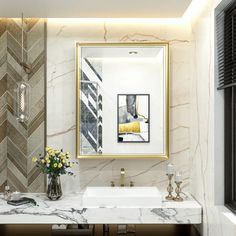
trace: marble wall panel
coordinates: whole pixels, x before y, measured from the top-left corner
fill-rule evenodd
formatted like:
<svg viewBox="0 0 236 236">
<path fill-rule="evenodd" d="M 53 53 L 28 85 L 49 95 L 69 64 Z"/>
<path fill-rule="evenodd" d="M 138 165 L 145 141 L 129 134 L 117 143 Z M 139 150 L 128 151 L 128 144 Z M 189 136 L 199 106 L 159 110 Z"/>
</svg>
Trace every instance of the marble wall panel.
<svg viewBox="0 0 236 236">
<path fill-rule="evenodd" d="M 156 159 L 148 160 L 132 159 L 134 160 L 121 160 L 117 159 L 105 160 L 100 159 L 92 160 L 79 160 L 77 165 L 74 171 L 76 175 L 74 178 L 62 176 L 63 191 L 82 191 L 88 186 L 106 186 L 110 185 L 110 181 L 114 181 L 119 186 L 120 170 L 123 166 L 126 170 L 126 176 L 125 180 L 128 185 L 132 179 L 136 186 L 158 186 L 161 190 L 166 189 L 167 181 L 165 171 L 167 162 L 173 162 L 179 171 L 183 171 L 184 179 L 184 191 L 188 191 L 189 187 L 189 149 L 190 145 L 189 140 L 189 122 L 190 118 L 189 109 L 189 97 L 190 81 L 192 74 L 192 54 L 193 46 L 190 26 L 188 24 L 152 22 L 126 22 L 120 23 L 118 22 L 84 21 L 64 19 L 48 19 L 48 35 L 47 48 L 48 52 L 47 69 L 47 139 L 48 145 L 70 151 L 74 159 L 75 157 L 76 143 L 75 139 L 76 115 L 76 95 L 75 46 L 76 42 L 141 42 L 145 41 L 156 42 L 164 41 L 170 43 L 170 76 L 171 84 L 170 89 L 171 93 L 170 116 L 170 161 L 164 161 Z"/>
<path fill-rule="evenodd" d="M 194 66 L 193 75 L 190 84 L 190 137 L 190 191 L 203 207 L 203 223 L 199 228 L 202 236 L 230 236 L 236 235 L 236 216 L 224 206 L 224 142 L 222 132 L 224 123 L 222 118 L 224 109 L 222 104 L 223 98 L 223 92 L 217 90 L 217 79 L 215 63 L 215 8 L 221 2 L 227 2 L 224 0 L 214 0 L 208 2 L 196 22 L 192 24 L 194 43 Z"/>
</svg>

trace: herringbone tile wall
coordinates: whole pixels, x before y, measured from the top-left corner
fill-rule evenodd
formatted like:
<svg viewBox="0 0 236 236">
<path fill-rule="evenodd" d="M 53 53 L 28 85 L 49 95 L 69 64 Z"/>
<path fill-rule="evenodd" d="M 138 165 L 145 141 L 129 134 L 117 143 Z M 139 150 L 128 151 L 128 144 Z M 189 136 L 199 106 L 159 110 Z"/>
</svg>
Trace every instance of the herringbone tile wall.
<svg viewBox="0 0 236 236">
<path fill-rule="evenodd" d="M 32 71 L 29 75 L 23 74 L 23 78 L 28 81 L 31 87 L 30 106 L 30 117 L 28 121 L 24 123 L 19 123 L 14 116 L 14 90 L 17 82 L 22 80 L 21 57 L 22 46 L 21 37 L 21 19 L 0 19 L 0 191 L 7 183 L 13 189 L 23 192 L 40 192 L 44 191 L 44 177 L 37 169 L 31 161 L 32 156 L 37 155 L 44 152 L 45 140 L 45 74 L 46 53 L 45 42 L 46 39 L 45 30 L 46 25 L 43 19 L 24 19 L 24 59 L 32 65 Z"/>
</svg>

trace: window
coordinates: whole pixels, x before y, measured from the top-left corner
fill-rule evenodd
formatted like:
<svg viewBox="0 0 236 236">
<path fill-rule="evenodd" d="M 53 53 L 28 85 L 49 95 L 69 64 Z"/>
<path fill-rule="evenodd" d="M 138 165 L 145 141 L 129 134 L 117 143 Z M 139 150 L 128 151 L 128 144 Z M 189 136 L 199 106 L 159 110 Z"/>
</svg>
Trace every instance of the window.
<svg viewBox="0 0 236 236">
<path fill-rule="evenodd" d="M 229 5 L 216 16 L 216 31 L 217 53 L 218 82 L 218 89 L 224 89 L 224 138 L 225 160 L 225 205 L 229 208 L 236 213 L 236 2 Z"/>
</svg>

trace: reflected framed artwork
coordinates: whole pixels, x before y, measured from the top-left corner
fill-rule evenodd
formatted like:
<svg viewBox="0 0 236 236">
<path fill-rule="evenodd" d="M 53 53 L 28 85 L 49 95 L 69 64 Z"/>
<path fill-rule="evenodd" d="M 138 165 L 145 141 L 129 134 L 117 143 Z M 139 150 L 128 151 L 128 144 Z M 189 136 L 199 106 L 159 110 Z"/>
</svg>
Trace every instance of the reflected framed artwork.
<svg viewBox="0 0 236 236">
<path fill-rule="evenodd" d="M 118 143 L 145 143 L 150 142 L 150 94 L 118 94 L 117 97 L 117 139 Z"/>
</svg>

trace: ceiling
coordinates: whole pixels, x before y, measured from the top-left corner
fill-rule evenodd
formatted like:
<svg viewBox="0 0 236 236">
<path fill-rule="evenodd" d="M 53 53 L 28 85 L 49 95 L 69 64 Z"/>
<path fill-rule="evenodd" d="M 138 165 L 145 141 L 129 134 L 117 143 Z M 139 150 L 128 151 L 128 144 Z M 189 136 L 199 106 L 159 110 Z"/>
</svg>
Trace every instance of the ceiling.
<svg viewBox="0 0 236 236">
<path fill-rule="evenodd" d="M 25 17 L 34 17 L 57 18 L 177 18 L 181 17 L 191 2 L 191 0 L 0 0 L 0 17 L 20 17 L 23 11 Z"/>
</svg>

